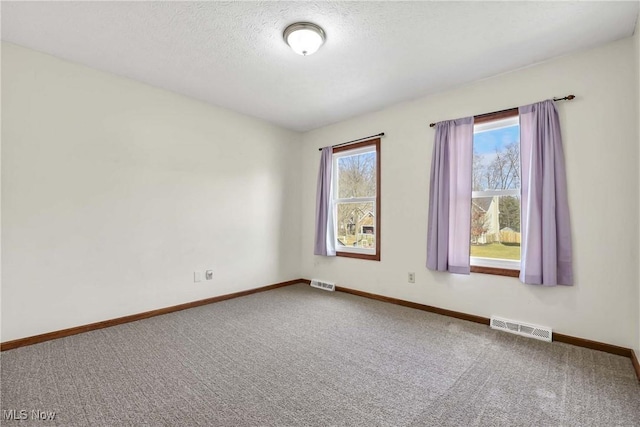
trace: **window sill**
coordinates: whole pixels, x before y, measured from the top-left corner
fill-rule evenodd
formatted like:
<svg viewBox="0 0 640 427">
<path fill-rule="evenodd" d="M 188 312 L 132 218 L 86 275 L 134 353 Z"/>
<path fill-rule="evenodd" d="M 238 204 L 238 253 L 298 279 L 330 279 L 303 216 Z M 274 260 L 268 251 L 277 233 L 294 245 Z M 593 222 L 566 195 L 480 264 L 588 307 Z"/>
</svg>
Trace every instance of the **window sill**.
<svg viewBox="0 0 640 427">
<path fill-rule="evenodd" d="M 380 255 L 379 253 L 375 254 L 364 254 L 352 252 L 346 252 L 336 251 L 336 256 L 350 258 L 362 259 L 365 260 L 380 261 Z"/>
<path fill-rule="evenodd" d="M 479 266 L 471 266 L 469 270 L 473 273 L 489 274 L 494 275 L 513 277 L 519 277 L 520 273 L 520 270 L 516 270 L 510 269 L 489 267 Z"/>
</svg>

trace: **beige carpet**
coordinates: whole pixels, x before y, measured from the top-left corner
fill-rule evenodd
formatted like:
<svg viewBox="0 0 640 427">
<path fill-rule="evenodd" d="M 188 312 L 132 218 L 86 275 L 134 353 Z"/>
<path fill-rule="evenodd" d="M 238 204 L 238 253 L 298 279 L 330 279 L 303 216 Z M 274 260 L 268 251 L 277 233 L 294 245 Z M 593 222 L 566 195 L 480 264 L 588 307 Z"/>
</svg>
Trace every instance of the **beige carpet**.
<svg viewBox="0 0 640 427">
<path fill-rule="evenodd" d="M 331 293 L 297 285 L 5 352 L 0 355 L 2 426 L 361 426 L 640 426 L 640 386 L 628 358 L 557 343 L 550 344 L 495 331 L 485 326 L 341 293 Z M 32 420 L 33 411 L 56 412 L 53 422 Z M 23 421 L 6 420 L 24 414 L 28 416 Z"/>
</svg>

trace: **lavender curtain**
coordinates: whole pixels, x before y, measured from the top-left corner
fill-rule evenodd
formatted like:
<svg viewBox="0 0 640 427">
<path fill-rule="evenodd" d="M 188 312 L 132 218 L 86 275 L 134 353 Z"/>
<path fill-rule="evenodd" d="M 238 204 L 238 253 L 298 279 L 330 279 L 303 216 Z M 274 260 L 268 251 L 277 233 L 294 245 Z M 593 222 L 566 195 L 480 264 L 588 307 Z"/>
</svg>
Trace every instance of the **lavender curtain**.
<svg viewBox="0 0 640 427">
<path fill-rule="evenodd" d="M 573 285 L 572 248 L 565 165 L 558 114 L 554 102 L 548 100 L 519 108 L 520 118 L 522 177 L 521 222 L 522 239 L 520 280 L 525 283 L 551 286 L 560 284 L 565 285 Z"/>
<path fill-rule="evenodd" d="M 332 200 L 332 174 L 333 152 L 332 147 L 326 147 L 322 149 L 320 165 L 318 176 L 316 202 L 315 240 L 314 255 L 331 256 L 335 256 L 335 245 Z"/>
<path fill-rule="evenodd" d="M 470 236 L 472 181 L 473 136 L 473 117 L 436 123 L 436 132 L 432 158 L 429 200 L 429 211 L 427 245 L 427 267 L 432 270 L 464 274 L 470 274 Z"/>
</svg>

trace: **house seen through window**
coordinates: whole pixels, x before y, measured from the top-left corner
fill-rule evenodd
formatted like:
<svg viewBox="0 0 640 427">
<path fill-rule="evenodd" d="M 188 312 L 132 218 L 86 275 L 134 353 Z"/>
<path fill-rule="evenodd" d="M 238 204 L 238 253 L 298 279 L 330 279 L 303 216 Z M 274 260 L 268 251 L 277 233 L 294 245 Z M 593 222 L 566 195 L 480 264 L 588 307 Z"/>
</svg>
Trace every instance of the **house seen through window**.
<svg viewBox="0 0 640 427">
<path fill-rule="evenodd" d="M 521 183 L 520 166 L 520 130 L 517 109 L 510 116 L 493 119 L 476 120 L 474 127 L 472 191 L 470 245 L 471 266 L 518 270 L 520 266 L 520 247 L 521 241 L 520 218 L 520 187 Z"/>
<path fill-rule="evenodd" d="M 333 194 L 336 236 L 336 254 L 340 256 L 379 260 L 380 211 L 379 194 L 379 138 L 358 144 L 335 148 L 333 158 L 334 163 L 333 168 Z"/>
</svg>

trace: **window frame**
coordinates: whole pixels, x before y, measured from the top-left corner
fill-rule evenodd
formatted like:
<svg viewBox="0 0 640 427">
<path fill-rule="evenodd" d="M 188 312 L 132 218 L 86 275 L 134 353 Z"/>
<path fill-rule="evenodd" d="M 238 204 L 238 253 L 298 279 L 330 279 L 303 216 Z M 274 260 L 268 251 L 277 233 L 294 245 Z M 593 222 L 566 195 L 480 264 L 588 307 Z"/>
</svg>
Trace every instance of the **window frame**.
<svg viewBox="0 0 640 427">
<path fill-rule="evenodd" d="M 470 264 L 470 272 L 513 277 L 519 277 L 521 265 L 521 261 L 494 259 L 478 257 L 474 257 L 469 254 Z M 519 112 L 518 108 L 514 108 L 480 115 L 474 117 L 474 136 L 475 134 L 475 126 L 485 124 L 490 122 L 513 118 L 515 117 L 519 118 Z M 511 195 L 515 191 L 521 192 L 521 188 L 518 190 L 500 190 L 478 191 L 472 192 L 472 204 L 474 197 L 479 197 L 492 195 Z"/>
<path fill-rule="evenodd" d="M 340 248 L 347 248 L 338 244 L 337 221 L 334 221 L 334 228 L 336 256 L 350 258 L 378 261 L 380 261 L 381 257 L 380 239 L 381 233 L 381 219 L 380 215 L 381 209 L 380 197 L 381 193 L 381 173 L 380 138 L 377 138 L 369 140 L 334 148 L 332 160 L 333 164 L 332 191 L 332 213 L 337 220 L 337 209 L 338 203 L 373 202 L 374 206 L 375 224 L 374 234 L 375 238 L 375 249 L 373 252 L 367 249 L 355 248 L 351 248 L 345 251 Z M 376 193 L 375 197 L 364 197 L 345 199 L 338 199 L 336 190 L 338 185 L 337 179 L 338 169 L 337 164 L 339 158 L 347 156 L 347 152 L 355 151 L 367 152 L 375 152 L 376 157 L 375 161 L 376 175 Z M 369 147 L 373 147 L 373 150 L 362 150 Z"/>
</svg>

